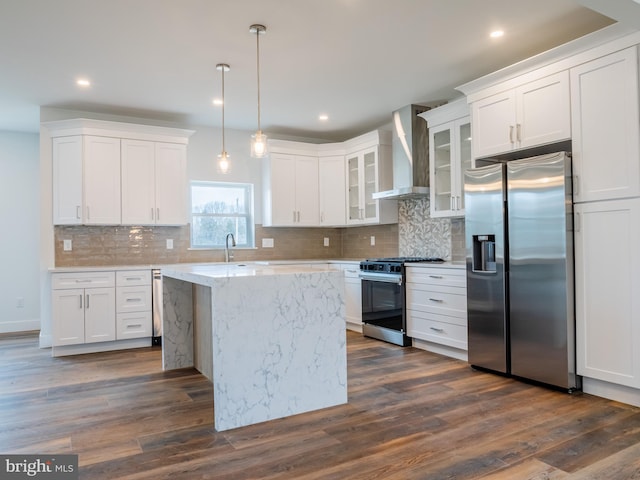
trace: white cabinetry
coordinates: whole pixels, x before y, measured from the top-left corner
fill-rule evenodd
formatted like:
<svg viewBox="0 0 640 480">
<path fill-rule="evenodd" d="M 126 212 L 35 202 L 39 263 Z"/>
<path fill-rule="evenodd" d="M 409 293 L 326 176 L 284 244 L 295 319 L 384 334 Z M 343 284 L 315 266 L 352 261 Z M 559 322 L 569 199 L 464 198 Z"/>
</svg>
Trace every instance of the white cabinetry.
<svg viewBox="0 0 640 480">
<path fill-rule="evenodd" d="M 619 200 L 575 205 L 576 305 L 577 365 L 579 375 L 626 386 L 640 388 L 640 291 L 640 253 L 638 249 L 640 242 L 640 197 L 629 200 Z"/>
<path fill-rule="evenodd" d="M 116 272 L 116 338 L 119 340 L 132 338 L 151 337 L 152 333 L 152 301 L 151 270 L 133 270 Z"/>
<path fill-rule="evenodd" d="M 445 348 L 426 348 L 459 358 L 464 357 L 467 347 L 466 272 L 464 268 L 432 267 L 419 267 L 407 266 L 406 303 L 407 335 L 414 339 L 426 341 L 430 345 L 440 346 Z"/>
<path fill-rule="evenodd" d="M 374 193 L 392 188 L 393 178 L 390 139 L 390 132 L 380 131 L 375 131 L 347 142 L 346 167 L 347 193 L 347 225 L 397 223 L 397 202 L 392 200 L 381 201 L 373 198 Z"/>
<path fill-rule="evenodd" d="M 362 293 L 361 280 L 359 276 L 359 265 L 342 264 L 345 278 L 345 297 L 346 319 L 346 325 L 348 329 L 360 332 L 362 332 Z"/>
<path fill-rule="evenodd" d="M 264 194 L 264 212 L 263 225 L 268 226 L 317 226 L 319 222 L 318 161 L 318 157 L 275 153 L 271 153 L 270 157 L 264 160 L 263 168 L 264 180 L 263 184 Z"/>
<path fill-rule="evenodd" d="M 115 277 L 113 272 L 84 272 L 80 273 L 61 273 L 52 275 L 52 307 L 53 329 L 53 347 L 59 346 L 115 340 Z"/>
<path fill-rule="evenodd" d="M 319 174 L 319 200 L 320 226 L 344 226 L 346 222 L 345 208 L 346 204 L 345 183 L 345 160 L 344 155 L 333 155 L 329 156 L 320 156 L 318 168 Z"/>
<path fill-rule="evenodd" d="M 61 225 L 86 224 L 119 224 L 121 220 L 120 211 L 121 206 L 120 193 L 120 139 L 107 137 L 86 135 L 73 135 L 63 137 L 53 138 L 53 223 Z"/>
<path fill-rule="evenodd" d="M 180 225 L 186 223 L 186 196 L 187 192 L 186 169 L 186 145 L 180 144 L 123 139 L 122 144 L 122 224 L 147 225 L 155 224 L 168 225 Z"/>
<path fill-rule="evenodd" d="M 579 202 L 640 196 L 640 140 L 638 84 L 638 59 L 637 46 L 633 47 L 601 57 L 571 69 L 571 76 L 573 140 L 574 201 Z"/>
<path fill-rule="evenodd" d="M 476 100 L 471 103 L 471 114 L 473 129 L 472 144 L 474 157 L 479 158 L 526 148 L 553 143 L 571 138 L 569 75 L 566 70 L 524 84 L 517 87 Z"/>
<path fill-rule="evenodd" d="M 471 127 L 468 106 L 465 98 L 463 98 L 420 114 L 427 122 L 429 126 L 429 138 L 430 160 L 429 164 L 430 182 L 430 212 L 432 217 L 443 217 L 464 216 L 464 171 L 472 167 L 471 144 Z"/>
</svg>

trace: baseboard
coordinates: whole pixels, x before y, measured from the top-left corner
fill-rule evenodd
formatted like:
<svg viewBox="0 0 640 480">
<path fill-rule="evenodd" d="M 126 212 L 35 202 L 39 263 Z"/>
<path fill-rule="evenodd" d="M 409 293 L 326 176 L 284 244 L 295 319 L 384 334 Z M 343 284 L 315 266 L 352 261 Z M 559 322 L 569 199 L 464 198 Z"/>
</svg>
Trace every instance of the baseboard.
<svg viewBox="0 0 640 480">
<path fill-rule="evenodd" d="M 117 341 L 93 343 L 73 345 L 57 346 L 52 347 L 52 356 L 55 357 L 92 353 L 148 347 L 151 347 L 151 337 L 142 337 L 144 338 L 130 339 Z"/>
<path fill-rule="evenodd" d="M 597 396 L 620 402 L 635 406 L 640 408 L 640 389 L 624 386 L 586 377 L 582 377 L 582 388 L 583 392 Z"/>
<path fill-rule="evenodd" d="M 432 342 L 422 340 L 413 338 L 413 347 L 421 349 L 446 356 L 458 359 L 464 361 L 468 361 L 468 356 L 467 351 L 444 345 L 436 344 Z"/>
<path fill-rule="evenodd" d="M 40 330 L 40 319 L 35 319 L 31 320 L 24 320 L 16 321 L 0 322 L 0 334 L 5 333 L 27 332 L 36 330 Z"/>
</svg>

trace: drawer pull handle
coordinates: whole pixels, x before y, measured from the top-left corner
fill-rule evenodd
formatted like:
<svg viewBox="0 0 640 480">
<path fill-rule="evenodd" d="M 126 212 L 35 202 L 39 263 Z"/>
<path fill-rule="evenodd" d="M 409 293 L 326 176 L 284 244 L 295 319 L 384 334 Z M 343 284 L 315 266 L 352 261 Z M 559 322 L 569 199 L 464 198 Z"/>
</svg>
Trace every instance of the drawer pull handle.
<svg viewBox="0 0 640 480">
<path fill-rule="evenodd" d="M 430 278 L 438 279 L 442 279 L 444 277 L 440 275 L 429 275 Z"/>
<path fill-rule="evenodd" d="M 143 325 L 139 323 L 137 324 L 131 324 L 127 325 L 127 328 L 139 328 Z"/>
<path fill-rule="evenodd" d="M 127 297 L 126 302 L 138 302 L 142 301 L 142 299 L 138 297 L 139 298 L 128 298 Z"/>
<path fill-rule="evenodd" d="M 430 301 L 435 302 L 442 303 L 443 301 L 442 299 L 430 298 L 429 299 Z"/>
<path fill-rule="evenodd" d="M 439 333 L 443 333 L 445 331 L 441 328 L 431 327 L 429 328 L 434 331 Z"/>
</svg>

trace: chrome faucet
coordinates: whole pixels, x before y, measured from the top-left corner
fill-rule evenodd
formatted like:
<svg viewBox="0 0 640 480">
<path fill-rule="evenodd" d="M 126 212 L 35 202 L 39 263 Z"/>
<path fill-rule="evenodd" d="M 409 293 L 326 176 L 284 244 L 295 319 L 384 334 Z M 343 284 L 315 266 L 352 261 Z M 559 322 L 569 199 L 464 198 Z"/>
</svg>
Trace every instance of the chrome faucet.
<svg viewBox="0 0 640 480">
<path fill-rule="evenodd" d="M 225 262 L 228 262 L 233 259 L 233 254 L 234 253 L 229 250 L 229 237 L 231 237 L 232 243 L 232 247 L 236 247 L 236 242 L 233 233 L 229 233 L 226 235 L 225 242 Z"/>
</svg>

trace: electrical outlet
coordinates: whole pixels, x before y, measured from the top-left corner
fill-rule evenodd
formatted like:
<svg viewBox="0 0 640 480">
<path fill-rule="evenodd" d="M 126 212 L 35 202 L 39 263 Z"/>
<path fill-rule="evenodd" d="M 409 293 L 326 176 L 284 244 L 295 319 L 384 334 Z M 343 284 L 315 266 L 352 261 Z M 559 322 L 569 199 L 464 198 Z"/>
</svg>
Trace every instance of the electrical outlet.
<svg viewBox="0 0 640 480">
<path fill-rule="evenodd" d="M 330 243 L 330 241 L 329 237 L 324 237 L 324 247 L 328 247 Z"/>
<path fill-rule="evenodd" d="M 370 239 L 370 244 L 371 246 L 375 246 L 375 236 L 371 236 Z"/>
<path fill-rule="evenodd" d="M 263 238 L 262 241 L 262 248 L 273 248 L 274 246 L 274 239 L 272 238 Z"/>
<path fill-rule="evenodd" d="M 70 239 L 64 239 L 63 242 L 63 251 L 72 251 L 72 240 Z"/>
<path fill-rule="evenodd" d="M 166 249 L 173 249 L 174 247 L 173 243 L 173 239 L 166 239 Z"/>
</svg>

